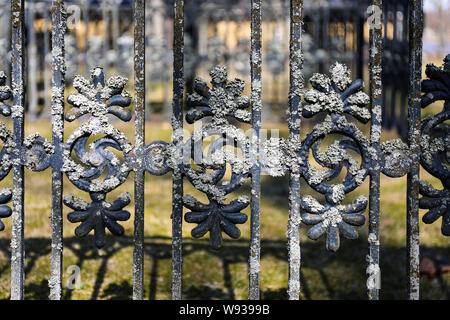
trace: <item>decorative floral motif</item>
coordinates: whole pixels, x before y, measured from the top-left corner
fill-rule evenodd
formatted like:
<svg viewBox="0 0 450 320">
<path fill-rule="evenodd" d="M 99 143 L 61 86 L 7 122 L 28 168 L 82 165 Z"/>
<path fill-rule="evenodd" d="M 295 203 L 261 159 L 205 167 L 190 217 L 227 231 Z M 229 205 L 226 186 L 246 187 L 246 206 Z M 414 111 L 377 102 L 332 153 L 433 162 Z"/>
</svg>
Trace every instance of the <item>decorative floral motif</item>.
<svg viewBox="0 0 450 320">
<path fill-rule="evenodd" d="M 67 140 L 64 147 L 64 164 L 63 169 L 71 182 L 81 189 L 88 192 L 100 192 L 107 193 L 114 189 L 124 182 L 130 170 L 130 154 L 132 147 L 123 133 L 111 125 L 108 121 L 107 114 L 112 114 L 127 122 L 131 119 L 131 112 L 125 108 L 131 104 L 131 98 L 128 93 L 123 92 L 127 79 L 120 77 L 111 78 L 105 83 L 104 71 L 100 68 L 92 70 L 91 83 L 78 75 L 74 81 L 74 86 L 79 93 L 68 96 L 68 102 L 74 106 L 66 115 L 66 121 L 72 121 L 87 113 L 91 115 L 88 121 L 78 128 Z M 112 148 L 123 153 L 124 159 L 122 163 L 117 155 L 107 148 Z M 90 138 L 97 136 L 102 136 L 87 147 L 86 144 Z M 95 180 L 107 171 L 107 175 L 103 181 Z M 76 158 L 71 158 L 72 152 L 74 150 Z"/>
<path fill-rule="evenodd" d="M 249 105 L 249 98 L 241 95 L 245 85 L 243 81 L 238 79 L 228 82 L 226 68 L 218 66 L 210 71 L 212 88 L 208 87 L 206 83 L 200 79 L 195 80 L 195 93 L 188 97 L 188 106 L 196 108 L 189 111 L 186 115 L 187 122 L 192 123 L 207 116 L 212 116 L 211 123 L 195 129 L 191 137 L 184 147 L 184 153 L 188 155 L 188 159 L 184 163 L 184 173 L 187 178 L 197 189 L 206 194 L 210 202 L 209 204 L 203 204 L 188 195 L 184 197 L 184 206 L 193 211 L 185 215 L 185 221 L 200 224 L 191 232 L 194 237 L 201 237 L 209 231 L 211 246 L 216 249 L 220 248 L 222 244 L 222 231 L 234 238 L 240 237 L 240 233 L 235 224 L 241 224 L 247 220 L 247 216 L 239 211 L 247 207 L 249 203 L 246 199 L 240 198 L 225 205 L 226 195 L 239 188 L 248 177 L 251 166 L 249 154 L 249 141 L 243 132 L 229 123 L 227 118 L 231 117 L 243 122 L 250 122 L 250 113 L 246 109 Z M 218 137 L 212 141 L 208 149 L 208 155 L 203 157 L 203 140 L 214 137 Z M 228 163 L 232 167 L 230 182 L 219 183 L 224 177 Z M 231 148 L 241 150 L 241 156 L 237 155 Z M 191 165 L 191 156 L 196 166 Z M 180 159 L 173 159 L 171 162 L 175 162 Z"/>
<path fill-rule="evenodd" d="M 97 67 L 91 71 L 91 82 L 81 76 L 76 76 L 73 82 L 73 86 L 80 93 L 70 95 L 67 102 L 74 107 L 65 115 L 66 121 L 72 121 L 87 113 L 91 114 L 93 118 L 101 118 L 102 121 L 108 112 L 114 115 L 124 121 L 129 121 L 131 118 L 131 112 L 125 108 L 131 104 L 131 97 L 128 93 L 123 91 L 128 79 L 118 76 L 109 78 L 105 86 L 105 75 L 102 68 Z"/>
<path fill-rule="evenodd" d="M 363 84 L 362 80 L 351 80 L 349 68 L 336 62 L 330 69 L 331 77 L 319 74 L 314 74 L 310 81 L 313 88 L 305 93 L 306 104 L 303 109 L 303 116 L 309 118 L 323 111 L 327 114 L 323 122 L 317 124 L 302 142 L 299 154 L 301 166 L 300 171 L 307 182 L 313 189 L 325 196 L 326 204 L 322 205 L 310 196 L 305 196 L 301 202 L 302 208 L 308 212 L 302 216 L 304 224 L 314 224 L 307 235 L 312 239 L 317 239 L 327 232 L 327 250 L 336 251 L 339 247 L 339 232 L 349 239 L 356 239 L 358 234 L 353 226 L 362 226 L 365 220 L 363 214 L 367 204 L 367 199 L 363 196 L 350 205 L 342 205 L 345 195 L 360 186 L 372 168 L 373 158 L 370 143 L 357 127 L 346 119 L 345 114 L 349 114 L 365 124 L 372 116 L 367 107 L 370 101 L 369 97 L 362 91 Z M 321 146 L 326 136 L 333 134 L 345 136 L 333 142 L 323 152 Z M 319 170 L 309 164 L 310 149 L 316 162 L 328 170 Z M 331 184 L 339 175 L 345 166 L 346 175 L 342 184 Z M 353 158 L 353 151 L 361 156 L 361 164 Z"/>
<path fill-rule="evenodd" d="M 190 223 L 196 223 L 199 225 L 192 230 L 192 236 L 199 238 L 210 232 L 210 244 L 212 248 L 219 249 L 222 244 L 222 232 L 235 239 L 239 238 L 241 234 L 240 230 L 234 224 L 244 224 L 247 220 L 247 215 L 239 212 L 249 206 L 249 201 L 246 197 L 241 197 L 227 204 L 220 204 L 211 200 L 209 204 L 202 204 L 190 195 L 187 195 L 183 197 L 184 206 L 193 212 L 186 213 L 185 220 Z"/>
<path fill-rule="evenodd" d="M 344 65 L 336 63 L 330 68 L 331 78 L 321 74 L 314 74 L 310 80 L 313 89 L 307 91 L 305 95 L 305 100 L 307 103 L 304 107 L 303 112 L 303 116 L 309 118 L 323 111 L 340 115 L 347 113 L 353 116 L 363 123 L 367 123 L 371 117 L 371 113 L 367 107 L 370 101 L 369 96 L 362 91 L 363 85 L 363 81 L 359 79 L 352 81 L 350 77 L 350 70 Z"/>
<path fill-rule="evenodd" d="M 72 195 L 65 196 L 64 200 L 64 204 L 75 211 L 68 214 L 68 220 L 73 223 L 82 222 L 75 230 L 75 234 L 78 236 L 85 236 L 93 229 L 96 247 L 103 247 L 105 243 L 105 226 L 112 233 L 119 236 L 124 234 L 124 228 L 115 221 L 125 221 L 129 219 L 131 213 L 121 210 L 131 202 L 131 195 L 128 193 L 123 193 L 112 203 L 105 201 L 106 194 L 100 193 L 91 193 L 90 196 L 93 202 L 92 203 L 88 203 L 81 199 Z"/>
<path fill-rule="evenodd" d="M 129 195 L 123 195 L 113 203 L 104 202 L 107 193 L 115 189 L 125 181 L 129 173 L 133 168 L 132 147 L 123 133 L 109 124 L 107 115 L 112 114 L 124 121 L 130 121 L 131 113 L 127 108 L 131 102 L 131 96 L 124 89 L 127 79 L 120 77 L 113 77 L 105 81 L 105 76 L 102 68 L 94 68 L 91 74 L 91 82 L 80 76 L 75 77 L 73 85 L 79 93 L 68 96 L 68 102 L 74 106 L 65 116 L 67 121 L 72 121 L 86 114 L 90 115 L 87 122 L 80 126 L 67 140 L 64 146 L 63 158 L 64 162 L 62 170 L 66 173 L 70 181 L 80 189 L 90 193 L 93 202 L 88 204 L 77 198 L 70 196 L 65 200 L 65 204 L 76 211 L 68 215 L 69 222 L 83 222 L 76 230 L 76 236 L 84 236 L 93 229 L 95 234 L 95 242 L 98 247 L 104 246 L 105 226 L 114 234 L 119 235 L 123 234 L 123 228 L 114 221 L 125 221 L 130 217 L 127 211 L 119 211 L 131 201 Z M 100 137 L 87 145 L 90 139 Z"/>
<path fill-rule="evenodd" d="M 444 105 L 443 109 L 440 113 L 426 117 L 422 122 L 421 149 L 421 164 L 424 169 L 434 176 L 440 179 L 443 186 L 443 190 L 438 190 L 428 183 L 423 181 L 420 182 L 420 192 L 422 196 L 419 203 L 420 208 L 429 210 L 423 217 L 423 221 L 428 224 L 433 223 L 442 216 L 442 234 L 450 237 L 450 126 L 448 123 L 450 116 L 450 54 L 445 57 L 443 67 L 438 67 L 432 64 L 427 65 L 426 74 L 429 79 L 422 81 L 422 90 L 425 94 L 422 96 L 421 103 L 422 108 L 426 108 L 431 104 L 437 101 L 444 101 Z"/>
<path fill-rule="evenodd" d="M 241 122 L 249 123 L 251 119 L 251 113 L 245 109 L 249 107 L 249 98 L 242 95 L 245 85 L 244 81 L 237 79 L 230 81 L 227 80 L 227 74 L 226 67 L 222 66 L 216 66 L 210 72 L 212 87 L 211 90 L 203 80 L 196 78 L 194 85 L 195 93 L 188 96 L 187 102 L 187 106 L 195 108 L 187 112 L 186 117 L 186 121 L 191 124 L 201 119 L 206 116 L 212 116 L 212 125 L 228 124 L 227 117 L 232 117 Z"/>
<path fill-rule="evenodd" d="M 301 215 L 303 223 L 310 225 L 315 225 L 308 231 L 308 237 L 314 240 L 316 240 L 326 232 L 327 234 L 326 246 L 329 251 L 337 251 L 340 245 L 340 239 L 339 232 L 349 239 L 358 239 L 358 233 L 355 226 L 360 227 L 365 223 L 365 218 L 363 214 L 366 208 L 368 201 L 365 196 L 361 196 L 350 205 L 332 204 L 321 205 L 317 200 L 310 196 L 304 196 L 301 202 L 301 208 L 307 212 Z"/>
</svg>

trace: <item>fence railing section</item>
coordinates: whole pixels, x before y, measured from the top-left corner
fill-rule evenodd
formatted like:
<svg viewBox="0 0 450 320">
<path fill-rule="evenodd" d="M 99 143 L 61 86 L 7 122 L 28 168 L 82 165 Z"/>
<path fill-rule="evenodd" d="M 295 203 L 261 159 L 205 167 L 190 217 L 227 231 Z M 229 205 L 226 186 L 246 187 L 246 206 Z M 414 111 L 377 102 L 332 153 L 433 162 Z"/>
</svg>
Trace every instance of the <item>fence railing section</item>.
<svg viewBox="0 0 450 320">
<path fill-rule="evenodd" d="M 64 91 L 66 15 L 65 0 L 52 1 L 52 143 L 36 134 L 24 138 L 24 77 L 27 71 L 24 67 L 24 0 L 12 0 L 11 7 L 12 88 L 7 86 L 4 73 L 0 78 L 0 110 L 3 116 L 13 118 L 13 131 L 0 122 L 2 145 L 0 179 L 13 170 L 13 185 L 0 193 L 0 218 L 6 218 L 12 214 L 11 299 L 24 299 L 24 169 L 39 171 L 52 167 L 51 255 L 50 299 L 61 299 L 62 284 L 63 220 L 63 203 L 73 211 L 67 215 L 70 222 L 79 224 L 74 233 L 82 237 L 93 231 L 96 247 L 104 246 L 106 229 L 118 236 L 125 232 L 119 222 L 130 219 L 130 213 L 124 209 L 131 203 L 131 194 L 124 193 L 111 203 L 106 200 L 107 195 L 126 180 L 130 172 L 135 172 L 134 204 L 133 299 L 144 299 L 144 174 L 162 175 L 172 171 L 172 299 L 182 299 L 182 232 L 183 206 L 188 210 L 183 220 L 197 224 L 191 234 L 198 239 L 209 233 L 211 247 L 221 249 L 223 233 L 233 238 L 241 236 L 238 226 L 249 219 L 241 210 L 250 205 L 249 283 L 248 299 L 260 299 L 260 221 L 261 171 L 276 176 L 289 174 L 289 217 L 287 224 L 288 261 L 289 265 L 288 295 L 291 300 L 299 299 L 301 258 L 300 224 L 311 225 L 306 235 L 313 240 L 325 236 L 327 250 L 338 251 L 341 236 L 351 239 L 358 238 L 357 228 L 365 224 L 365 209 L 369 206 L 368 220 L 367 293 L 369 299 L 380 299 L 380 174 L 392 177 L 408 176 L 407 212 L 408 294 L 410 299 L 419 299 L 419 207 L 430 210 L 423 216 L 424 223 L 432 223 L 442 216 L 442 234 L 450 236 L 449 187 L 450 176 L 448 162 L 450 101 L 450 55 L 445 58 L 443 67 L 427 66 L 428 80 L 421 80 L 422 60 L 423 0 L 411 0 L 409 8 L 409 66 L 408 141 L 391 140 L 381 144 L 383 43 L 381 23 L 371 25 L 369 54 L 370 92 L 364 94 L 362 79 L 353 80 L 349 68 L 338 62 L 331 66 L 328 74 L 314 74 L 309 80 L 312 88 L 305 90 L 303 43 L 303 0 L 290 1 L 290 86 L 288 112 L 289 138 L 261 140 L 262 88 L 262 0 L 251 0 L 251 48 L 250 53 L 251 97 L 242 95 L 245 83 L 240 79 L 229 80 L 225 66 L 216 66 L 210 71 L 211 85 L 201 79 L 195 79 L 193 93 L 184 98 L 184 0 L 174 0 L 172 143 L 156 141 L 146 145 L 144 132 L 146 91 L 145 62 L 145 0 L 134 0 L 134 97 L 124 90 L 128 79 L 118 76 L 107 79 L 101 67 L 93 68 L 89 79 L 77 75 L 72 83 L 77 92 L 68 97 L 69 110 L 64 113 Z M 134 146 L 109 118 L 113 116 L 124 122 L 132 120 L 131 103 L 134 99 Z M 80 190 L 89 194 L 91 203 L 72 195 L 63 195 L 63 174 Z M 369 197 L 361 196 L 350 204 L 344 204 L 346 195 L 362 185 L 365 179 L 370 179 Z M 226 203 L 228 195 L 238 188 L 251 177 L 251 200 L 243 196 Z M 419 179 L 420 165 L 442 181 L 443 189 L 439 190 Z M 421 108 L 440 100 L 444 101 L 443 111 L 421 121 Z M 183 191 L 184 178 L 208 198 L 209 203 L 203 203 Z M 301 119 L 316 117 L 319 113 L 325 116 L 301 139 Z M 71 122 L 85 115 L 79 127 L 68 137 L 64 137 L 64 121 Z M 307 195 L 300 197 L 301 178 L 326 201 Z M 210 144 L 208 156 L 203 157 L 202 140 L 212 136 L 219 137 Z M 200 124 L 189 137 L 184 137 L 183 120 L 190 124 Z M 251 124 L 252 133 L 248 136 L 236 126 L 236 122 Z M 320 148 L 324 139 L 333 134 L 341 135 L 325 149 Z M 369 138 L 358 128 L 357 123 L 370 123 Z M 222 183 L 228 163 L 232 167 L 229 183 Z M 343 183 L 333 183 L 343 169 L 347 170 Z M 226 151 L 228 146 L 241 149 L 242 157 Z M 319 170 L 311 164 L 312 158 L 327 170 Z M 382 9 L 383 0 L 372 0 L 372 5 Z M 191 108 L 184 116 L 183 103 Z M 360 163 L 352 157 L 355 152 L 361 157 Z M 12 198 L 12 210 L 7 204 Z"/>
</svg>

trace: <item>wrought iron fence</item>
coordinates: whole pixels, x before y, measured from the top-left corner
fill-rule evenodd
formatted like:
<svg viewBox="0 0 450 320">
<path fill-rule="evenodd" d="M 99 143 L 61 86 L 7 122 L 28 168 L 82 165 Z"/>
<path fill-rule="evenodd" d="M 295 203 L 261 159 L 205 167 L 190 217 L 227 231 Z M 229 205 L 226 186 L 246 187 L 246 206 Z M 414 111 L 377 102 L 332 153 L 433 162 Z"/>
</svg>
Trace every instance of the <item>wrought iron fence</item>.
<svg viewBox="0 0 450 320">
<path fill-rule="evenodd" d="M 449 175 L 450 56 L 446 57 L 442 67 L 427 65 L 427 80 L 422 81 L 423 0 L 410 0 L 408 13 L 409 35 L 408 141 L 391 140 L 381 144 L 383 51 L 382 24 L 371 23 L 369 57 L 369 95 L 363 92 L 363 80 L 353 79 L 349 68 L 338 62 L 330 66 L 328 74 L 314 74 L 309 80 L 311 87 L 306 87 L 304 74 L 303 35 L 304 13 L 302 0 L 291 0 L 290 7 L 289 75 L 290 81 L 288 113 L 289 139 L 261 139 L 262 89 L 262 0 L 251 0 L 250 68 L 251 95 L 243 96 L 244 80 L 229 80 L 225 66 L 216 66 L 210 71 L 211 85 L 201 78 L 194 81 L 194 91 L 184 99 L 184 0 L 173 1 L 173 58 L 172 141 L 146 143 L 144 137 L 146 86 L 145 58 L 145 0 L 134 0 L 134 95 L 124 91 L 128 79 L 118 76 L 107 78 L 102 68 L 94 67 L 89 78 L 75 76 L 73 85 L 77 92 L 68 97 L 69 110 L 65 112 L 65 38 L 67 26 L 65 0 L 53 0 L 51 13 L 52 25 L 52 96 L 51 100 L 52 138 L 50 142 L 36 134 L 24 137 L 25 77 L 29 71 L 25 67 L 25 31 L 24 0 L 11 0 L 11 88 L 7 85 L 5 73 L 0 75 L 0 105 L 2 116 L 12 118 L 12 130 L 0 122 L 0 138 L 2 142 L 0 178 L 4 178 L 12 169 L 13 185 L 0 193 L 0 218 L 5 219 L 12 215 L 11 264 L 11 299 L 24 299 L 24 170 L 52 170 L 51 254 L 50 299 L 61 299 L 63 238 L 62 234 L 63 204 L 73 210 L 67 217 L 71 223 L 80 223 L 75 232 L 78 237 L 94 231 L 95 246 L 103 247 L 106 229 L 119 237 L 125 231 L 118 222 L 130 219 L 130 213 L 124 209 L 133 200 L 128 192 L 111 202 L 106 200 L 107 195 L 126 180 L 130 172 L 134 172 L 134 206 L 133 299 L 143 299 L 144 199 L 144 177 L 146 173 L 161 175 L 171 172 L 173 181 L 172 234 L 172 299 L 182 299 L 182 232 L 183 208 L 187 209 L 183 220 L 199 225 L 192 230 L 193 237 L 202 237 L 209 233 L 211 247 L 221 249 L 223 232 L 234 239 L 241 235 L 237 225 L 247 222 L 248 217 L 240 211 L 251 206 L 250 223 L 251 233 L 248 261 L 249 278 L 248 299 L 260 299 L 260 177 L 263 171 L 275 176 L 289 175 L 289 218 L 287 222 L 287 237 L 289 270 L 288 299 L 299 299 L 301 258 L 300 224 L 312 225 L 307 234 L 312 240 L 325 236 L 327 250 L 338 251 L 341 236 L 351 239 L 358 238 L 357 228 L 366 223 L 364 213 L 368 205 L 367 295 L 369 299 L 379 299 L 380 251 L 380 174 L 396 178 L 407 174 L 407 250 L 408 298 L 419 299 L 419 208 L 430 210 L 423 217 L 424 223 L 433 223 L 442 216 L 442 235 L 450 236 Z M 91 201 L 87 202 L 73 195 L 63 195 L 63 174 L 80 190 L 89 194 Z M 120 123 L 109 121 L 111 115 L 126 123 L 134 117 L 134 146 L 116 126 Z M 346 195 L 360 186 L 366 179 L 370 180 L 369 198 L 362 196 L 346 205 Z M 208 198 L 209 203 L 203 203 L 183 191 L 184 177 Z M 227 196 L 248 180 L 252 179 L 250 197 L 240 197 L 227 202 Z M 444 101 L 443 111 L 421 120 L 421 109 L 438 100 Z M 442 181 L 442 191 L 419 179 L 420 166 Z M 302 120 L 323 114 L 325 118 L 302 137 L 300 133 Z M 325 202 L 310 196 L 300 197 L 300 178 L 324 197 Z M 80 119 L 81 124 L 68 138 L 64 137 L 64 123 Z M 342 135 L 324 150 L 320 146 L 323 140 L 334 134 Z M 183 130 L 184 121 L 199 125 L 189 137 Z M 206 157 L 202 150 L 203 139 L 217 137 L 211 144 Z M 369 138 L 358 128 L 357 123 L 367 123 L 371 126 Z M 249 136 L 236 127 L 238 122 L 251 124 Z M 231 177 L 229 183 L 222 184 L 227 165 L 231 165 Z M 341 183 L 332 183 L 344 168 L 347 174 Z M 373 8 L 382 8 L 383 0 L 372 0 Z M 240 158 L 225 147 L 240 149 L 242 153 Z M 319 170 L 311 164 L 312 158 L 327 170 Z M 183 104 L 191 107 L 184 116 Z M 361 159 L 360 163 L 354 159 L 355 152 Z"/>
</svg>

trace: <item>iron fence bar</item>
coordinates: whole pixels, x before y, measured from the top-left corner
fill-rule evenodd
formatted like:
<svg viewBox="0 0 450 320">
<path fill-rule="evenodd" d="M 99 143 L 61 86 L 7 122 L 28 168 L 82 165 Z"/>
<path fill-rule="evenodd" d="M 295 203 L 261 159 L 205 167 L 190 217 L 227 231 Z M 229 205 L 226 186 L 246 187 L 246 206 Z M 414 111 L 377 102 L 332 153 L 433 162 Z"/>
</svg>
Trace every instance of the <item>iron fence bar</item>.
<svg viewBox="0 0 450 320">
<path fill-rule="evenodd" d="M 35 19 L 35 3 L 27 1 L 26 4 L 26 21 L 28 49 L 27 56 L 27 66 L 26 81 L 28 89 L 27 90 L 27 96 L 26 96 L 28 108 L 28 113 L 30 121 L 36 120 L 37 116 L 38 99 L 37 80 L 37 65 L 36 61 L 38 57 L 37 52 L 36 41 L 36 37 L 34 25 Z"/>
<path fill-rule="evenodd" d="M 24 101 L 25 97 L 24 72 L 25 47 L 24 38 L 25 31 L 24 22 L 24 0 L 11 0 L 12 47 L 12 74 L 13 106 L 12 111 L 14 139 L 15 144 L 14 151 L 15 160 L 19 159 L 24 137 Z M 12 221 L 11 254 L 11 300 L 19 300 L 23 299 L 24 293 L 24 165 L 19 161 L 14 161 L 13 168 L 13 191 L 12 200 L 13 204 Z"/>
<path fill-rule="evenodd" d="M 88 47 L 89 33 L 88 35 L 89 27 L 89 19 L 90 21 L 89 14 L 89 9 L 88 2 L 85 0 L 84 1 L 82 5 L 83 5 L 82 12 L 83 10 L 83 22 L 85 27 L 84 32 L 84 44 L 83 53 L 84 59 L 83 64 L 84 70 L 83 70 L 85 74 L 88 74 L 90 70 L 87 62 L 88 54 Z"/>
<path fill-rule="evenodd" d="M 134 32 L 134 55 L 135 85 L 135 147 L 141 155 L 145 146 L 145 0 L 136 0 L 134 3 L 134 21 L 135 25 Z M 144 211 L 145 171 L 143 164 L 143 156 L 136 157 L 136 166 L 134 180 L 135 206 L 134 231 L 133 273 L 133 299 L 140 300 L 144 299 L 144 276 L 143 272 L 144 256 L 143 250 L 144 248 Z"/>
<path fill-rule="evenodd" d="M 48 109 L 51 104 L 50 101 L 49 91 L 50 87 L 50 81 L 51 81 L 50 77 L 49 54 L 50 49 L 49 46 L 49 12 L 45 2 L 41 7 L 43 9 L 44 19 L 44 61 L 43 65 L 44 81 L 44 98 L 45 104 L 43 110 L 43 116 L 48 118 Z"/>
<path fill-rule="evenodd" d="M 289 139 L 292 145 L 299 148 L 300 144 L 301 101 L 302 91 L 304 87 L 303 66 L 302 38 L 303 16 L 303 0 L 292 0 L 290 6 L 290 82 L 289 105 L 290 120 L 289 125 L 290 135 Z M 300 265 L 301 261 L 300 242 L 300 235 L 299 228 L 301 220 L 300 211 L 300 174 L 298 166 L 292 168 L 290 173 L 289 194 L 289 217 L 287 233 L 288 241 L 289 276 L 288 285 L 288 296 L 290 300 L 298 300 L 300 296 Z"/>
<path fill-rule="evenodd" d="M 102 1 L 101 6 L 101 21 L 102 21 L 104 25 L 102 37 L 103 42 L 102 49 L 102 53 L 104 57 L 106 57 L 108 53 L 109 49 L 109 41 L 108 36 L 110 21 L 109 14 L 110 10 L 108 10 L 109 8 L 109 3 L 105 3 L 105 1 Z M 111 60 L 110 62 L 108 58 L 106 65 L 105 63 L 106 68 L 105 69 L 105 73 L 108 74 L 108 72 L 111 66 Z"/>
<path fill-rule="evenodd" d="M 184 49 L 184 0 L 174 0 L 174 26 L 173 53 L 174 57 L 173 62 L 173 115 L 172 119 L 173 135 L 173 144 L 176 149 L 182 148 L 183 140 L 183 109 L 184 77 L 183 63 L 184 57 L 183 51 Z M 180 161 L 173 170 L 172 176 L 173 180 L 172 205 L 172 300 L 182 300 L 182 238 L 183 190 L 183 164 L 180 158 Z"/>
<path fill-rule="evenodd" d="M 364 19 L 365 18 L 361 17 L 361 12 L 358 17 L 355 14 L 355 35 L 356 41 L 355 46 L 355 50 L 357 53 L 357 78 L 363 79 L 364 67 L 364 55 L 363 50 L 359 49 L 364 47 Z"/>
<path fill-rule="evenodd" d="M 321 44 L 321 49 L 328 51 L 330 46 L 330 11 L 328 7 L 320 7 L 322 28 L 321 37 L 322 35 Z M 328 67 L 326 60 L 325 62 L 321 61 L 319 65 L 319 71 L 317 72 L 323 73 Z"/>
<path fill-rule="evenodd" d="M 402 81 L 401 92 L 401 119 L 407 119 L 406 115 L 407 111 L 407 106 L 408 84 L 403 83 Z M 408 29 L 408 20 L 406 15 L 404 15 L 403 18 L 403 22 L 401 40 L 404 44 L 406 42 Z M 405 137 L 407 133 L 408 128 L 407 127 L 407 122 L 408 121 L 404 120 L 400 133 L 402 137 Z M 403 9 L 402 12 L 405 12 L 405 9 Z M 404 58 L 405 54 L 401 55 Z M 406 5 L 406 9 L 408 7 L 407 3 Z M 404 61 L 407 59 L 401 59 Z M 407 69 L 406 65 L 404 69 Z M 407 51 L 403 51 L 401 52 L 405 52 Z"/>
<path fill-rule="evenodd" d="M 1 5 L 1 9 L 3 13 L 2 17 L 1 22 L 6 24 L 3 29 L 2 34 L 5 38 L 5 44 L 6 46 L 5 55 L 6 56 L 2 57 L 4 60 L 4 69 L 9 81 L 11 75 L 10 62 L 7 58 L 9 49 L 11 48 L 11 36 L 10 38 L 11 32 L 11 27 L 9 23 L 8 24 L 10 17 L 10 6 L 9 2 L 5 0 L 6 1 L 3 1 Z"/>
<path fill-rule="evenodd" d="M 371 167 L 369 198 L 369 249 L 368 270 L 367 293 L 370 300 L 379 300 L 379 288 L 380 270 L 379 263 L 380 209 L 380 165 L 379 161 L 381 156 L 380 151 L 381 126 L 382 118 L 381 100 L 382 92 L 382 66 L 383 46 L 382 27 L 370 27 L 370 53 L 369 61 L 370 83 L 370 100 L 371 118 L 370 141 L 372 149 L 376 157 L 374 157 L 374 162 Z M 373 0 L 372 5 L 381 9 L 383 5 L 382 0 Z"/>
<path fill-rule="evenodd" d="M 410 0 L 409 13 L 409 85 L 408 108 L 408 137 L 411 154 L 413 156 L 411 169 L 407 177 L 407 269 L 408 281 L 407 290 L 408 298 L 412 300 L 419 300 L 419 234 L 419 178 L 420 162 L 421 112 L 421 88 L 422 60 L 423 16 L 423 0 Z"/>
<path fill-rule="evenodd" d="M 392 108 L 388 107 L 387 102 L 387 97 L 388 93 L 386 89 L 388 88 L 386 87 L 392 87 L 392 80 L 392 78 L 385 79 L 385 91 L 383 95 L 382 112 L 382 122 L 384 127 L 387 128 L 391 128 L 392 126 Z M 391 51 L 391 47 L 389 42 L 387 40 L 387 36 L 385 36 L 383 40 L 383 48 L 387 51 Z M 382 9 L 382 15 L 383 17 L 388 15 L 388 7 L 387 2 L 386 4 Z M 388 19 L 383 19 L 382 23 L 383 27 L 383 30 L 387 30 L 388 23 Z M 388 60 L 386 57 L 384 61 L 385 64 Z"/>
<path fill-rule="evenodd" d="M 251 152 L 254 162 L 253 168 L 251 170 L 251 230 L 249 260 L 249 279 L 248 300 L 259 300 L 260 296 L 260 192 L 260 164 L 257 156 L 259 153 L 259 146 L 261 122 L 262 94 L 261 68 L 262 54 L 261 6 L 262 0 L 252 0 L 251 5 L 251 74 L 251 105 L 252 111 L 251 123 L 252 127 Z"/>
<path fill-rule="evenodd" d="M 57 300 L 61 299 L 62 282 L 63 254 L 63 209 L 62 205 L 63 183 L 63 175 L 61 171 L 63 163 L 62 155 L 63 151 L 64 135 L 64 103 L 65 81 L 65 64 L 64 41 L 66 26 L 66 18 L 65 5 L 63 0 L 52 0 L 52 88 L 52 140 L 54 148 L 54 153 L 52 159 L 52 201 L 51 224 L 52 233 L 51 258 L 51 274 L 49 282 L 51 300 Z"/>
</svg>

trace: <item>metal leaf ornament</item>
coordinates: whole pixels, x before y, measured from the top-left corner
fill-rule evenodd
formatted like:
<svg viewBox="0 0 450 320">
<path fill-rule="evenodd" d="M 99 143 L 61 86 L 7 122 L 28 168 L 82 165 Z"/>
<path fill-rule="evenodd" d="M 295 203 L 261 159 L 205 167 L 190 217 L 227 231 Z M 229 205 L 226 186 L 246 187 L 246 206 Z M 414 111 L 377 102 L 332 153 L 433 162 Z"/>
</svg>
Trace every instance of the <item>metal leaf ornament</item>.
<svg viewBox="0 0 450 320">
<path fill-rule="evenodd" d="M 4 179 L 9 173 L 12 167 L 12 162 L 11 160 L 14 144 L 12 131 L 2 122 L 0 122 L 0 139 L 3 144 L 3 146 L 0 152 L 0 181 Z M 0 113 L 5 117 L 11 116 L 11 106 L 4 101 L 11 99 L 11 91 L 10 87 L 6 85 L 6 75 L 2 70 L 0 73 Z M 0 232 L 4 230 L 5 226 L 1 219 L 6 218 L 11 216 L 12 212 L 11 208 L 6 204 L 12 199 L 12 192 L 10 188 L 5 188 L 0 191 Z"/>
<path fill-rule="evenodd" d="M 74 211 L 68 214 L 68 220 L 73 223 L 77 223 L 81 222 L 79 226 L 75 229 L 75 234 L 81 237 L 86 235 L 92 230 L 94 230 L 94 237 L 96 246 L 100 248 L 104 246 L 105 242 L 105 227 L 113 234 L 119 236 L 123 235 L 125 229 L 116 222 L 129 220 L 130 213 L 122 209 L 130 203 L 131 199 L 131 195 L 128 193 L 124 193 L 119 196 L 117 200 L 110 202 L 105 201 L 105 194 L 97 193 L 91 193 L 90 195 L 92 202 L 89 203 L 73 195 L 66 195 L 63 203 Z"/>
<path fill-rule="evenodd" d="M 442 223 L 441 230 L 443 235 L 450 236 L 450 126 L 449 122 L 450 118 L 450 55 L 446 55 L 442 68 L 431 64 L 427 65 L 426 70 L 427 79 L 422 82 L 422 89 L 423 95 L 421 101 L 422 108 L 426 108 L 433 103 L 437 101 L 444 101 L 443 110 L 436 114 L 428 116 L 422 120 L 421 137 L 421 164 L 424 169 L 442 182 L 443 189 L 437 189 L 430 184 L 424 181 L 420 181 L 420 193 L 423 197 L 419 201 L 420 208 L 429 210 L 423 217 L 423 222 L 429 224 L 433 223 L 437 220 L 442 217 Z"/>
</svg>

